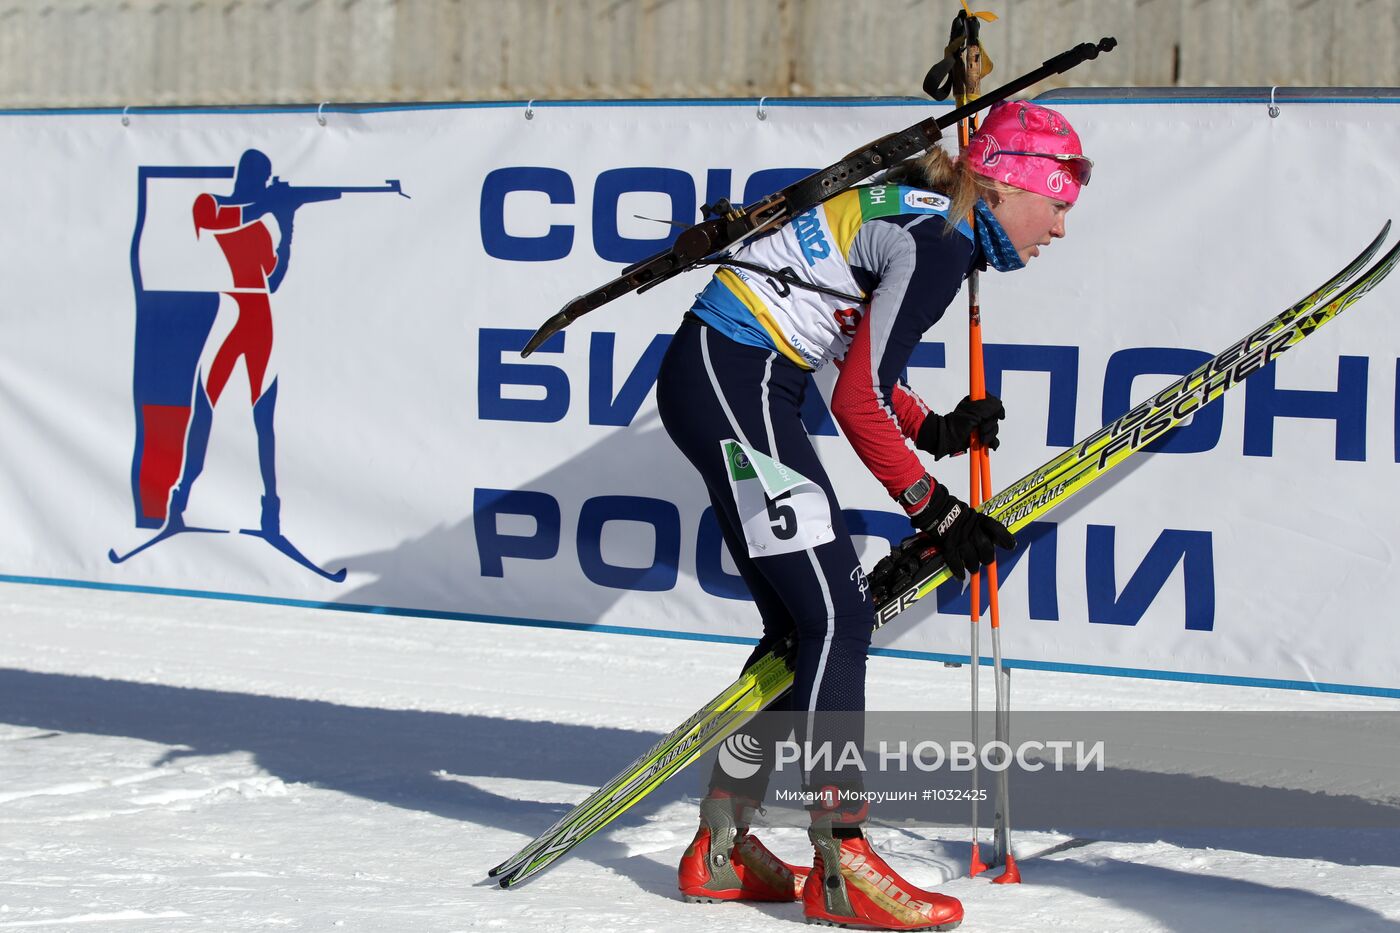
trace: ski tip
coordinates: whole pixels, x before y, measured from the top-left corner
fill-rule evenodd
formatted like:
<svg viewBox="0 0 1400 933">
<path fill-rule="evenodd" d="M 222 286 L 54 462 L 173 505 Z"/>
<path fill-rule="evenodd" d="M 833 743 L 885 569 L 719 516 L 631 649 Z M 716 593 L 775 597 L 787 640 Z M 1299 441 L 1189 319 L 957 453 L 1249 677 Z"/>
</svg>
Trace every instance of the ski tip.
<svg viewBox="0 0 1400 933">
<path fill-rule="evenodd" d="M 533 879 L 538 872 L 548 865 L 546 862 L 546 866 L 536 866 L 534 870 L 529 870 L 528 864 L 517 866 L 507 871 L 500 876 L 497 882 L 500 888 L 512 890 Z"/>
</svg>

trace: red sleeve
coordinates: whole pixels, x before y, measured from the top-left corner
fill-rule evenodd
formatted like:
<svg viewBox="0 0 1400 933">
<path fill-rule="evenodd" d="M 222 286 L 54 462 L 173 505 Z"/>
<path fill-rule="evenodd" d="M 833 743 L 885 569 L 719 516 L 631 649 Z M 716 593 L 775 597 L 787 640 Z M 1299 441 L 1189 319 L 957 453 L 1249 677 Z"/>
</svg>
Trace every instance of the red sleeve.
<svg viewBox="0 0 1400 933">
<path fill-rule="evenodd" d="M 894 386 L 891 402 L 904 436 L 912 441 L 916 439 L 925 419 L 929 413 L 928 405 L 902 380 Z"/>
<path fill-rule="evenodd" d="M 870 312 L 860 320 L 845 359 L 837 364 L 840 371 L 832 395 L 832 414 L 865 466 L 885 487 L 893 499 L 925 475 L 926 469 L 915 452 L 912 440 L 917 434 L 929 409 L 917 395 L 900 381 L 891 385 L 887 396 L 880 391 L 871 364 Z"/>
<path fill-rule="evenodd" d="M 878 280 L 866 312 L 857 325 L 832 395 L 832 413 L 863 463 L 896 500 L 927 473 L 913 443 L 928 414 L 926 406 L 902 383 L 902 374 L 924 334 L 938 321 L 958 292 L 973 253 L 969 238 L 949 230 L 943 218 L 903 216 L 870 222 L 861 228 L 852 247 L 866 273 Z"/>
<path fill-rule="evenodd" d="M 922 399 L 908 384 L 901 380 L 894 385 L 890 402 L 897 422 L 903 436 L 911 440 L 915 440 L 930 410 L 928 406 Z M 843 369 L 846 360 L 835 360 L 838 371 Z M 867 347 L 869 338 L 867 334 L 866 339 Z M 851 386 L 848 391 L 855 389 Z"/>
</svg>

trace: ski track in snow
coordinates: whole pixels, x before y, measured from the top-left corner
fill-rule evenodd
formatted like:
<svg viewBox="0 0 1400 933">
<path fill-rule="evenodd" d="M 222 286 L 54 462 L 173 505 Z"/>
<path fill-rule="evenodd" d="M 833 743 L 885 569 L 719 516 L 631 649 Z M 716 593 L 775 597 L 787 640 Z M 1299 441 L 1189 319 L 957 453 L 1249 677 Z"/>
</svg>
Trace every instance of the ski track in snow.
<svg viewBox="0 0 1400 933">
<path fill-rule="evenodd" d="M 485 882 L 485 874 L 695 708 L 738 668 L 745 647 L 327 612 L 177 598 L 12 585 L 0 589 L 0 929 L 171 931 L 297 930 L 712 933 L 716 928 L 791 932 L 802 919 L 798 905 L 688 905 L 675 897 L 675 865 L 694 831 L 702 774 L 688 770 L 545 874 L 511 892 Z M 968 910 L 962 931 L 1400 931 L 1400 832 L 1227 831 L 1076 835 L 1035 826 L 1015 833 L 1025 884 L 1006 888 L 968 877 L 968 828 L 875 825 L 873 841 L 909 880 L 960 897 Z M 1131 747 L 1115 778 L 1140 786 L 1142 795 L 1195 794 L 1205 815 L 1275 794 L 1281 808 L 1305 802 L 1336 814 L 1393 812 L 1400 758 L 1388 744 L 1339 768 L 1324 722 L 1298 721 L 1296 755 L 1212 747 L 1212 736 L 1185 734 L 1155 746 Z M 1016 710 L 1092 708 L 1148 710 L 1348 710 L 1373 716 L 1400 711 L 1397 701 L 1017 671 Z M 967 674 L 927 663 L 873 659 L 870 695 L 873 709 L 963 709 Z M 781 858 L 810 859 L 800 814 L 776 810 L 761 835 Z M 1181 768 L 1177 747 L 1209 749 L 1219 768 L 1206 777 Z"/>
<path fill-rule="evenodd" d="M 108 781 L 94 781 L 65 784 L 9 793 L 0 793 L 0 805 L 28 797 L 39 796 L 66 796 L 156 779 L 164 776 L 163 771 L 155 770 L 140 774 Z"/>
</svg>

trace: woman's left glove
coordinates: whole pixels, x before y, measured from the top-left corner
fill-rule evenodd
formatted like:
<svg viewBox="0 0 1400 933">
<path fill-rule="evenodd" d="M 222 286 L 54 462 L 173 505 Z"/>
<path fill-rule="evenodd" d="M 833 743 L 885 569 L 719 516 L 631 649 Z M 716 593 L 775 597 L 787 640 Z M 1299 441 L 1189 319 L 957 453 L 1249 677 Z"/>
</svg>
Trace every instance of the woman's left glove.
<svg viewBox="0 0 1400 933">
<path fill-rule="evenodd" d="M 900 500 L 913 525 L 925 534 L 938 549 L 952 574 L 961 581 L 969 569 L 974 572 L 995 559 L 995 548 L 1014 549 L 1016 542 L 1015 536 L 997 520 L 972 508 L 966 503 L 949 493 L 945 487 L 937 485 L 928 474 L 904 492 Z"/>
<path fill-rule="evenodd" d="M 1000 399 L 991 394 L 976 401 L 967 396 L 949 413 L 941 416 L 933 413 L 927 415 L 920 429 L 915 442 L 919 448 L 931 454 L 937 459 L 950 455 L 965 452 L 970 448 L 972 433 L 976 431 L 983 445 L 992 451 L 999 447 L 999 421 L 1005 418 L 1005 409 Z"/>
</svg>

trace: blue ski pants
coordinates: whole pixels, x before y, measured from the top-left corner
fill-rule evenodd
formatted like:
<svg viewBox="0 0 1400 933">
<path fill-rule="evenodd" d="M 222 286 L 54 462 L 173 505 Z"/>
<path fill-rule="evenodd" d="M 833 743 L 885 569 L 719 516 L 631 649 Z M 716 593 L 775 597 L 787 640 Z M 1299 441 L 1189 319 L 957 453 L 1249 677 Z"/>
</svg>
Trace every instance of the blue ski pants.
<svg viewBox="0 0 1400 933">
<path fill-rule="evenodd" d="M 752 595 L 762 618 L 763 636 L 750 662 L 792 635 L 796 640 L 794 686 L 779 705 L 792 711 L 798 739 L 823 740 L 817 712 L 864 710 L 866 659 L 874 623 L 873 607 L 856 552 L 831 484 L 800 417 L 803 395 L 811 383 L 810 374 L 775 351 L 739 344 L 689 315 L 679 328 L 662 363 L 657 385 L 657 403 L 665 430 L 704 480 L 732 559 Z M 825 496 L 825 508 L 807 509 L 807 521 L 830 522 L 830 540 L 784 553 L 766 553 L 745 534 L 743 515 L 722 444 L 735 439 L 749 449 L 766 455 L 818 485 Z M 778 538 L 791 531 L 792 512 L 764 496 Z M 729 786 L 724 789 L 761 799 L 768 775 L 762 771 L 748 787 Z M 813 773 L 804 782 L 814 786 L 854 783 L 837 775 Z M 853 717 L 841 717 L 848 731 Z M 862 737 L 846 733 L 841 741 Z"/>
</svg>

